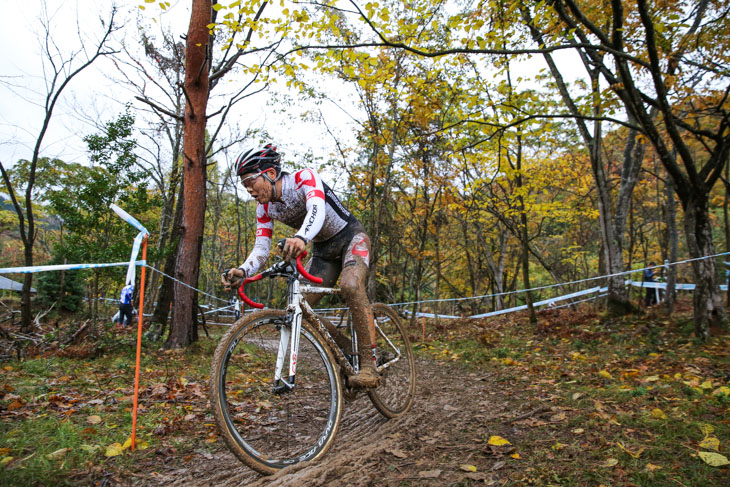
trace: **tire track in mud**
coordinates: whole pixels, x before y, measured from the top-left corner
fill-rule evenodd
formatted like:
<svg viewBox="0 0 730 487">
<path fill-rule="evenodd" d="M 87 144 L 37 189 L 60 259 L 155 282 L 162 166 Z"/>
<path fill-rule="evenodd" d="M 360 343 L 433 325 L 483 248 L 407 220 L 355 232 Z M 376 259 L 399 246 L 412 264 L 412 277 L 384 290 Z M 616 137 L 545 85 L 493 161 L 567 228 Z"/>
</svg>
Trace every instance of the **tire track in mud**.
<svg viewBox="0 0 730 487">
<path fill-rule="evenodd" d="M 415 404 L 403 417 L 387 420 L 374 407 L 366 395 L 361 394 L 353 401 L 345 401 L 342 421 L 334 444 L 322 460 L 313 464 L 307 463 L 291 466 L 271 476 L 262 476 L 247 467 L 227 451 L 216 454 L 198 454 L 183 468 L 170 470 L 162 474 L 138 476 L 134 485 L 205 486 L 236 487 L 242 485 L 253 486 L 396 485 L 411 481 L 415 485 L 440 485 L 461 479 L 465 474 L 459 471 L 459 460 L 476 457 L 483 462 L 480 472 L 496 461 L 480 454 L 484 445 L 474 445 L 474 436 L 487 429 L 493 431 L 501 425 L 492 421 L 509 409 L 509 402 L 495 399 L 502 396 L 493 377 L 465 371 L 461 367 L 417 357 L 417 387 Z M 434 479 L 423 478 L 420 474 L 438 470 L 442 472 Z M 456 453 L 455 460 L 448 459 Z"/>
</svg>

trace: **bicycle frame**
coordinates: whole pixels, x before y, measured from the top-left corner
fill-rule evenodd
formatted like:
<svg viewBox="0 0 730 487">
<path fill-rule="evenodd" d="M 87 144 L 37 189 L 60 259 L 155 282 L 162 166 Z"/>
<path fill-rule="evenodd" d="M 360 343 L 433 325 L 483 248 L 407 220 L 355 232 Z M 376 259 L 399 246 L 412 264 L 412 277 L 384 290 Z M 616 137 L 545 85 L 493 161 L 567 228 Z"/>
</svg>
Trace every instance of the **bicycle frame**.
<svg viewBox="0 0 730 487">
<path fill-rule="evenodd" d="M 340 294 L 340 289 L 313 286 L 301 284 L 294 269 L 313 283 L 322 283 L 321 279 L 311 275 L 301 266 L 301 258 L 307 255 L 305 251 L 293 262 L 282 261 L 253 277 L 244 279 L 238 293 L 243 301 L 255 308 L 264 308 L 261 304 L 250 300 L 243 291 L 245 284 L 267 277 L 281 276 L 287 278 L 288 300 L 286 311 L 286 325 L 282 326 L 274 374 L 274 393 L 280 394 L 292 391 L 295 386 L 297 360 L 302 319 L 314 324 L 334 355 L 336 361 L 345 371 L 348 376 L 357 373 L 359 367 L 357 362 L 358 350 L 356 333 L 351 329 L 352 350 L 355 358 L 353 367 L 320 318 L 311 307 L 304 297 L 305 294 Z M 376 331 L 396 353 L 395 357 L 387 362 L 376 367 L 377 372 L 381 372 L 395 363 L 401 358 L 401 352 L 383 332 L 376 321 L 375 325 Z M 288 375 L 284 377 L 284 368 L 288 348 Z"/>
</svg>

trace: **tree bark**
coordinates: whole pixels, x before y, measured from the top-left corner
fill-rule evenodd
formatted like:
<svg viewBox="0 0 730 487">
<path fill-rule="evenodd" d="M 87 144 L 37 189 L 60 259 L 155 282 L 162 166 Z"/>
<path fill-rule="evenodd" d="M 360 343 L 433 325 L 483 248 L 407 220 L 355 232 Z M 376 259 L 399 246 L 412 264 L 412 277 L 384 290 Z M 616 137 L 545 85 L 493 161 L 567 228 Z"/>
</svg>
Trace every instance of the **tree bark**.
<svg viewBox="0 0 730 487">
<path fill-rule="evenodd" d="M 668 258 L 670 262 L 676 262 L 678 258 L 678 235 L 676 217 L 676 204 L 674 196 L 674 186 L 671 178 L 667 178 L 665 187 L 666 205 L 666 221 L 668 248 Z M 667 270 L 667 277 L 666 282 L 667 286 L 665 294 L 665 306 L 668 313 L 672 313 L 676 299 L 676 288 L 677 266 L 672 264 Z"/>
<path fill-rule="evenodd" d="M 689 200 L 685 206 L 685 230 L 689 253 L 692 258 L 699 259 L 692 262 L 692 266 L 696 279 L 693 297 L 694 311 L 693 309 L 695 335 L 700 338 L 705 339 L 709 336 L 709 326 L 723 326 L 727 320 L 722 295 L 718 290 L 718 282 L 714 260 L 710 258 L 701 258 L 714 254 L 711 223 L 709 216 L 709 203 L 707 198 L 697 198 Z"/>
<path fill-rule="evenodd" d="M 179 189 L 178 202 L 175 211 L 170 238 L 170 251 L 165 260 L 164 269 L 165 274 L 175 277 L 178 244 L 180 239 L 182 222 L 183 206 L 182 196 L 183 197 L 184 184 L 181 184 Z M 160 323 L 160 335 L 163 331 L 167 323 L 174 294 L 174 281 L 167 277 L 163 277 L 155 310 L 153 314 L 152 322 Z"/>
<path fill-rule="evenodd" d="M 183 194 L 183 213 L 180 238 L 176 263 L 176 277 L 189 286 L 197 287 L 198 281 L 206 202 L 206 155 L 205 151 L 206 113 L 209 91 L 210 60 L 208 47 L 210 40 L 208 25 L 212 17 L 212 5 L 210 0 L 193 0 L 191 18 L 186 43 L 186 63 L 184 87 L 187 100 L 184 119 L 183 172 L 184 189 Z M 187 346 L 197 339 L 197 330 L 195 324 L 195 307 L 196 297 L 194 289 L 175 282 L 174 291 L 175 299 L 170 334 L 165 344 L 166 348 L 178 348 Z"/>
</svg>

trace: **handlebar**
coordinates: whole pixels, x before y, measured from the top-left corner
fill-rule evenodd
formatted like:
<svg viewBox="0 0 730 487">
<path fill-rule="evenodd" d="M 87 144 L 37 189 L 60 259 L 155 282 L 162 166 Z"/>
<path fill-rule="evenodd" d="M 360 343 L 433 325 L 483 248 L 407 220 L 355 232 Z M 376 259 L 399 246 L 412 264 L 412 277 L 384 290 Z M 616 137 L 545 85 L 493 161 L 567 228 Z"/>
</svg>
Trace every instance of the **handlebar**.
<svg viewBox="0 0 730 487">
<path fill-rule="evenodd" d="M 246 284 L 260 280 L 267 275 L 271 273 L 273 268 L 271 268 L 253 277 L 248 277 L 244 279 L 238 291 L 238 295 L 245 303 L 254 308 L 261 309 L 265 306 L 252 300 L 244 293 L 244 288 Z M 296 258 L 296 269 L 303 277 L 316 284 L 320 284 L 324 281 L 321 278 L 314 276 L 307 272 L 300 260 L 308 254 L 305 250 Z"/>
</svg>

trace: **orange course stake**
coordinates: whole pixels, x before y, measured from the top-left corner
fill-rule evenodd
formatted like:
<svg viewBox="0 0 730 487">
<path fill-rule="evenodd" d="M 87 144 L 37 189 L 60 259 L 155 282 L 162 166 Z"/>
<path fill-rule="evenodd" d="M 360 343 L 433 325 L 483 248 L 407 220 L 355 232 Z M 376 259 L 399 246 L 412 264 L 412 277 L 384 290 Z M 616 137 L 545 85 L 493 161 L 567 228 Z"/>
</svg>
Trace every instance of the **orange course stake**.
<svg viewBox="0 0 730 487">
<path fill-rule="evenodd" d="M 131 450 L 134 451 L 136 444 L 136 431 L 138 400 L 139 382 L 141 353 L 141 345 L 142 339 L 144 300 L 145 278 L 145 273 L 146 267 L 142 265 L 140 281 L 139 308 L 137 338 L 135 375 L 134 394 L 132 415 L 132 425 Z M 142 243 L 142 261 L 146 263 L 146 257 L 148 236 L 146 234 Z"/>
</svg>

